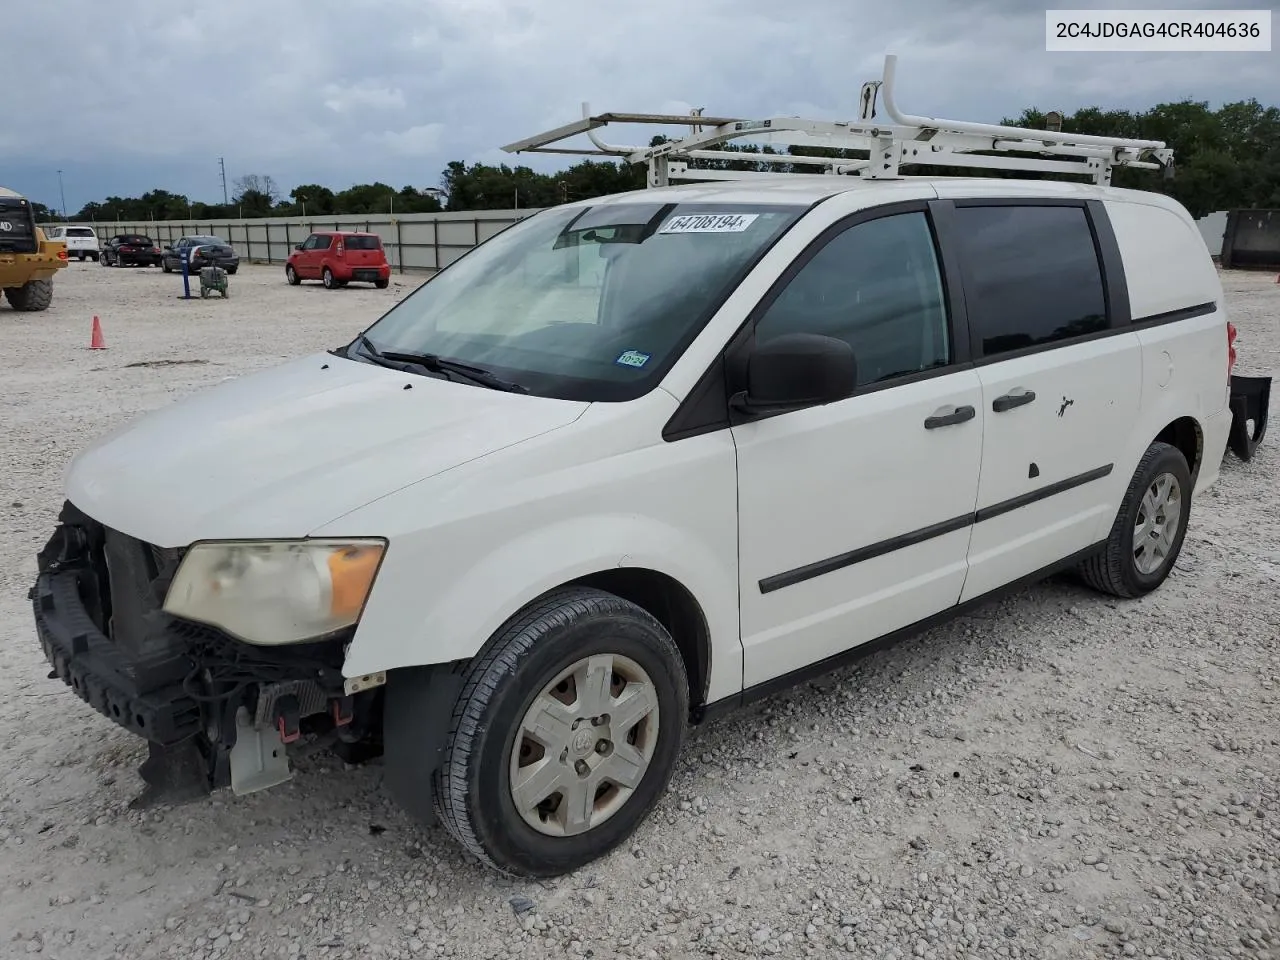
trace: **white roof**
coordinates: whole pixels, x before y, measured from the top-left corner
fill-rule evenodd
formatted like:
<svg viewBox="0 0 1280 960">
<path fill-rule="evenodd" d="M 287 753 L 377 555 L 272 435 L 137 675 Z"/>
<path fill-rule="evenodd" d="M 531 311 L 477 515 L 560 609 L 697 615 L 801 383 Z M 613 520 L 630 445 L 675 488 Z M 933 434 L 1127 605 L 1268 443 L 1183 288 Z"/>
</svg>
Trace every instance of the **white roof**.
<svg viewBox="0 0 1280 960">
<path fill-rule="evenodd" d="M 624 204 L 637 202 L 810 204 L 837 194 L 897 190 L 917 192 L 921 184 L 946 185 L 948 196 L 1014 197 L 1089 197 L 1097 199 L 1115 199 L 1141 197 L 1147 202 L 1158 202 L 1161 194 L 1075 182 L 979 177 L 914 177 L 898 180 L 875 180 L 839 175 L 808 174 L 778 174 L 775 178 L 708 182 L 647 188 L 569 203 L 567 207 Z"/>
<path fill-rule="evenodd" d="M 0 187 L 0 196 L 12 198 L 21 198 L 22 195 L 4 187 Z"/>
</svg>

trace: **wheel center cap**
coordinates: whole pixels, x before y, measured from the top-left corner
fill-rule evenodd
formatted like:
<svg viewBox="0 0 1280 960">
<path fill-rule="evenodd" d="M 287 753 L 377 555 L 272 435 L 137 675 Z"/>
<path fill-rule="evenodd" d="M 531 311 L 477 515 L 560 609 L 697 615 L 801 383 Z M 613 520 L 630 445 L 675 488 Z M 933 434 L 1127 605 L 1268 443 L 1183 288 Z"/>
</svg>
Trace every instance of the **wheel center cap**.
<svg viewBox="0 0 1280 960">
<path fill-rule="evenodd" d="M 584 728 L 576 732 L 573 737 L 570 744 L 572 751 L 580 756 L 585 756 L 593 751 L 597 739 L 593 730 Z"/>
</svg>

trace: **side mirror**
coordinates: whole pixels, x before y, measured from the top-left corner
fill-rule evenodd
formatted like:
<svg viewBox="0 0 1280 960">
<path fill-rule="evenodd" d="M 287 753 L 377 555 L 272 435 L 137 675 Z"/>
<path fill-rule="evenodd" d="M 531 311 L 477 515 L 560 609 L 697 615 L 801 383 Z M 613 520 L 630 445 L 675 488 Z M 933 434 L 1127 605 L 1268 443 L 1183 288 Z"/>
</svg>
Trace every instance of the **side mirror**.
<svg viewBox="0 0 1280 960">
<path fill-rule="evenodd" d="M 166 251 L 172 251 L 172 246 L 168 244 L 167 244 L 162 248 Z"/>
<path fill-rule="evenodd" d="M 294 245 L 294 250 L 299 251 L 303 249 L 303 243 L 299 243 Z"/>
<path fill-rule="evenodd" d="M 857 364 L 852 348 L 845 340 L 815 334 L 791 333 L 763 342 L 747 359 L 747 390 L 733 397 L 732 406 L 746 413 L 759 413 L 829 403 L 849 396 L 857 384 Z"/>
</svg>

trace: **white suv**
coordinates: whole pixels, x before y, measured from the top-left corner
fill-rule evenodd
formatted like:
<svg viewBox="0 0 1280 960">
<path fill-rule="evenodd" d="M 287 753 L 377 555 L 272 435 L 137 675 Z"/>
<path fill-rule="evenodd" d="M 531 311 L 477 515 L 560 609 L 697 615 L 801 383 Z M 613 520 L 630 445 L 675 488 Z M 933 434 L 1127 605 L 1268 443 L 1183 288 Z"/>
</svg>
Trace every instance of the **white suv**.
<svg viewBox="0 0 1280 960">
<path fill-rule="evenodd" d="M 99 241 L 96 233 L 91 227 L 58 225 L 44 228 L 47 237 L 52 240 L 60 240 L 66 243 L 68 255 L 82 261 L 88 258 L 96 262 L 99 257 Z"/>
<path fill-rule="evenodd" d="M 347 345 L 220 385 L 146 416 L 77 456 L 66 479 L 67 503 L 31 593 L 40 637 L 56 673 L 105 714 L 152 742 L 146 778 L 171 784 L 194 769 L 193 789 L 257 790 L 289 777 L 286 746 L 301 737 L 329 738 L 346 756 L 383 752 L 388 789 L 417 817 L 436 816 L 475 855 L 513 875 L 559 875 L 617 846 L 642 821 L 666 786 L 688 725 L 831 667 L 883 640 L 922 629 L 1007 589 L 1067 568 L 1108 594 L 1134 598 L 1160 586 L 1177 559 L 1196 497 L 1217 478 L 1232 422 L 1228 385 L 1234 355 L 1218 275 L 1190 215 L 1163 195 L 1054 182 L 796 176 L 763 181 L 652 189 L 545 209 L 501 232 L 425 283 Z"/>
</svg>

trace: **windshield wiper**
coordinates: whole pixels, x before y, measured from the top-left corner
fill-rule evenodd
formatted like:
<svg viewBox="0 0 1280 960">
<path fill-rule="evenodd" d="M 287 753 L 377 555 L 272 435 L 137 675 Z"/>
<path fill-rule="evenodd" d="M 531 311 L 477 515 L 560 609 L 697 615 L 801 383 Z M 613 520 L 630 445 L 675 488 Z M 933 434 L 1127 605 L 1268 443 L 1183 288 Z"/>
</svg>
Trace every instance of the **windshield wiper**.
<svg viewBox="0 0 1280 960">
<path fill-rule="evenodd" d="M 477 384 L 500 391 L 526 393 L 528 389 L 520 384 L 506 380 L 481 367 L 441 357 L 435 354 L 392 351 L 380 351 L 365 335 L 361 334 L 358 340 L 367 356 L 376 363 L 385 366 L 408 364 L 421 367 L 431 372 L 460 375 Z"/>
</svg>

